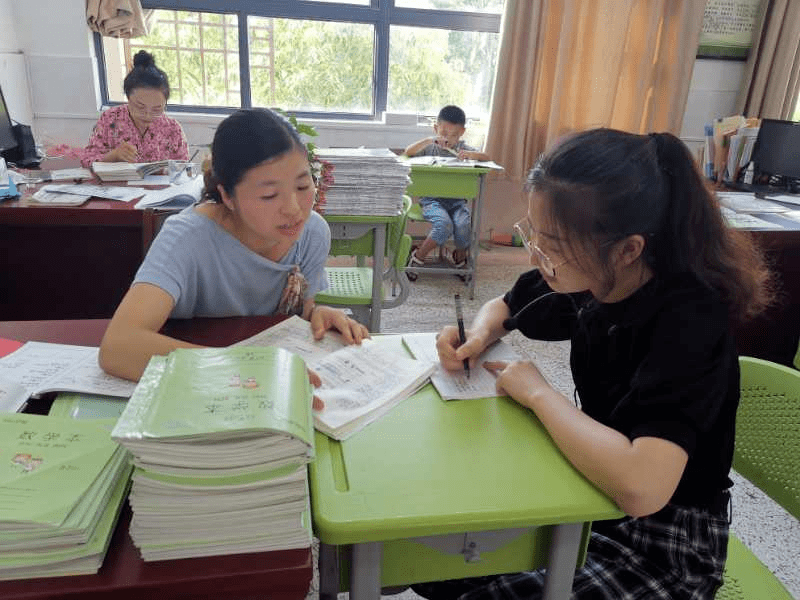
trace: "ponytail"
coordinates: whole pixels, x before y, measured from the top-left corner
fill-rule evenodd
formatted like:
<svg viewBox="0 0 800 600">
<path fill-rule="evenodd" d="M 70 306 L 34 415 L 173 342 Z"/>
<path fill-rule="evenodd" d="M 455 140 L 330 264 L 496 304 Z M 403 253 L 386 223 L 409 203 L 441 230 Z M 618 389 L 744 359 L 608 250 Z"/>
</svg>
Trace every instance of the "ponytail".
<svg viewBox="0 0 800 600">
<path fill-rule="evenodd" d="M 528 181 L 529 188 L 547 194 L 554 222 L 563 231 L 573 232 L 582 243 L 596 247 L 598 256 L 608 266 L 609 243 L 639 233 L 646 241 L 642 257 L 657 276 L 664 277 L 690 272 L 703 283 L 719 292 L 729 303 L 733 317 L 743 319 L 759 313 L 769 305 L 773 294 L 773 279 L 752 239 L 744 232 L 733 229 L 724 222 L 717 198 L 705 183 L 687 147 L 675 136 L 669 133 L 639 135 L 608 129 L 595 129 L 573 135 L 545 154 L 531 171 Z"/>
</svg>

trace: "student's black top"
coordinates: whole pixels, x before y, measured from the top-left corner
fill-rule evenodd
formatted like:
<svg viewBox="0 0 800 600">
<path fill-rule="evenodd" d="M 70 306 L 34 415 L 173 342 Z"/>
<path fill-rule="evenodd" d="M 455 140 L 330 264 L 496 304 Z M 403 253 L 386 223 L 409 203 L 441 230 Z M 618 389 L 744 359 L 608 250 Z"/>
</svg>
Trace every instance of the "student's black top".
<svg viewBox="0 0 800 600">
<path fill-rule="evenodd" d="M 583 411 L 596 420 L 621 432 L 632 440 L 642 436 L 658 437 L 678 444 L 689 454 L 686 469 L 670 502 L 678 505 L 704 508 L 718 506 L 731 482 L 728 476 L 732 462 L 735 428 L 735 416 L 739 400 L 739 364 L 729 317 L 729 307 L 717 293 L 700 283 L 693 275 L 685 274 L 664 281 L 654 277 L 631 296 L 618 303 L 605 304 L 594 300 L 590 294 L 556 294 L 543 298 L 518 315 L 517 326 L 526 337 L 549 340 L 571 339 L 571 368 Z M 533 299 L 551 291 L 535 269 L 522 275 L 504 298 L 513 316 Z"/>
</svg>

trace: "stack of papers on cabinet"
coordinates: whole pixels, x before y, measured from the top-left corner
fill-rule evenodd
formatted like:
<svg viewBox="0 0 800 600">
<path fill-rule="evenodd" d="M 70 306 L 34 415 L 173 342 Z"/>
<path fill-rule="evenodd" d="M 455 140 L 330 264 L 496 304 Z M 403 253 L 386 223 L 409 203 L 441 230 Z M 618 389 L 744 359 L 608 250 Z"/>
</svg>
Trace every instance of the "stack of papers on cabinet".
<svg viewBox="0 0 800 600">
<path fill-rule="evenodd" d="M 130 535 L 146 561 L 310 547 L 311 533 L 306 465 L 313 457 L 313 428 L 311 414 L 311 389 L 304 361 L 283 349 L 234 347 L 222 349 L 179 349 L 164 357 L 153 357 L 111 435 L 133 453 L 135 470 L 130 501 L 133 513 Z"/>
<path fill-rule="evenodd" d="M 327 191 L 324 205 L 317 208 L 320 212 L 330 215 L 363 215 L 396 216 L 402 211 L 404 193 L 410 181 L 408 175 L 410 167 L 388 148 L 379 149 L 357 148 L 330 148 L 314 150 L 318 157 L 333 164 L 333 182 Z"/>
<path fill-rule="evenodd" d="M 0 579 L 12 579 L 96 573 L 103 561 L 127 489 L 130 470 L 127 453 L 111 439 L 108 431 L 96 423 L 38 415 L 17 414 L 0 416 L 0 438 L 3 442 L 0 452 Z"/>
</svg>

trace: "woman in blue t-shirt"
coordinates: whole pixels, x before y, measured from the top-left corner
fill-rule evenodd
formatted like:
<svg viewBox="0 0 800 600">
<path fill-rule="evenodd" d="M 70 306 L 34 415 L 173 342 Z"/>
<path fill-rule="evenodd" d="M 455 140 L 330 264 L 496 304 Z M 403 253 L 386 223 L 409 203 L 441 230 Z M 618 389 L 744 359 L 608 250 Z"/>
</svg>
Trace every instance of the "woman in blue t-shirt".
<svg viewBox="0 0 800 600">
<path fill-rule="evenodd" d="M 267 109 L 239 110 L 221 122 L 214 136 L 210 172 L 206 172 L 205 201 L 167 219 L 109 324 L 100 348 L 100 366 L 113 375 L 137 381 L 152 355 L 164 355 L 177 348 L 195 345 L 158 333 L 168 318 L 215 317 L 282 314 L 297 314 L 308 320 L 315 337 L 320 339 L 329 328 L 339 331 L 348 343 L 360 343 L 368 334 L 367 329 L 336 308 L 315 305 L 313 297 L 326 286 L 324 268 L 330 245 L 330 230 L 320 215 L 312 211 L 315 191 L 305 148 L 296 129 L 283 117 Z"/>
</svg>

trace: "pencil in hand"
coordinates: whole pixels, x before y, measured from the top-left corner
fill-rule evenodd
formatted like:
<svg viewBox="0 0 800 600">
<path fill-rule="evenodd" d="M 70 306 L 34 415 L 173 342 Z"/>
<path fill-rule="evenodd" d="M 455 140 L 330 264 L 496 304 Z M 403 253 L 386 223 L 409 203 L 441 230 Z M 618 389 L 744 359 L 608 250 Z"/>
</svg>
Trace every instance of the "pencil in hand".
<svg viewBox="0 0 800 600">
<path fill-rule="evenodd" d="M 465 330 L 463 318 L 463 312 L 460 294 L 456 293 L 454 297 L 456 310 L 457 324 L 459 333 L 460 343 L 462 346 L 466 341 Z M 469 358 L 465 358 L 463 361 L 464 369 L 468 379 L 470 376 Z"/>
</svg>

